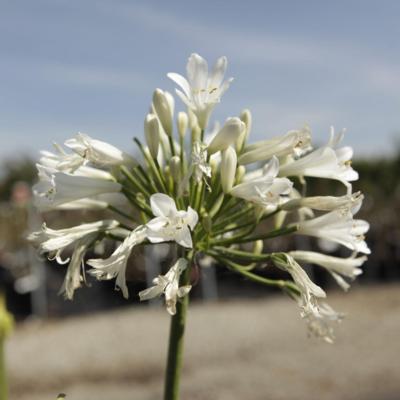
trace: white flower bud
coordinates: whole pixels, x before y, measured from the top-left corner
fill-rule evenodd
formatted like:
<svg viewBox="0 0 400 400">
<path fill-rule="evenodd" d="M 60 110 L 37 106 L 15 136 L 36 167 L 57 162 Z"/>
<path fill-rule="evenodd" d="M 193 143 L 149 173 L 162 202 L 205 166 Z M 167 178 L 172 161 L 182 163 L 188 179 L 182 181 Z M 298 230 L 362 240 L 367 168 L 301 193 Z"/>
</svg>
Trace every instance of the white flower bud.
<svg viewBox="0 0 400 400">
<path fill-rule="evenodd" d="M 201 137 L 201 129 L 197 126 L 199 125 L 195 125 L 192 129 L 192 143 L 194 143 L 198 141 L 200 141 Z"/>
<path fill-rule="evenodd" d="M 205 213 L 202 217 L 202 224 L 206 232 L 211 232 L 212 226 L 212 220 L 208 213 Z"/>
<path fill-rule="evenodd" d="M 169 163 L 169 167 L 171 175 L 174 181 L 177 182 L 181 179 L 181 161 L 179 156 L 174 156 L 170 159 Z"/>
<path fill-rule="evenodd" d="M 241 165 L 237 167 L 236 174 L 236 183 L 238 184 L 242 182 L 243 178 L 244 177 L 246 172 L 246 168 L 242 165 Z"/>
<path fill-rule="evenodd" d="M 246 110 L 243 110 L 240 116 L 240 120 L 245 124 L 245 129 L 244 129 L 239 137 L 236 142 L 236 149 L 240 152 L 246 142 L 250 132 L 252 124 L 252 118 L 251 113 L 248 109 L 244 109 Z"/>
<path fill-rule="evenodd" d="M 173 110 L 173 105 L 170 98 L 168 93 L 163 91 L 160 89 L 156 89 L 153 94 L 153 106 L 156 113 L 165 132 L 168 136 L 172 136 L 172 129 L 173 124 L 172 120 Z"/>
<path fill-rule="evenodd" d="M 153 158 L 157 158 L 159 148 L 160 140 L 160 130 L 159 123 L 156 116 L 153 114 L 147 114 L 144 123 L 144 128 L 146 141 L 149 148 L 150 153 Z"/>
<path fill-rule="evenodd" d="M 263 250 L 263 240 L 258 240 L 256 242 L 255 240 L 253 247 L 253 251 L 251 251 L 255 254 L 261 254 Z"/>
<path fill-rule="evenodd" d="M 237 158 L 236 151 L 232 147 L 228 147 L 227 149 L 222 152 L 221 165 L 221 182 L 222 188 L 225 193 L 229 193 L 233 186 L 235 180 L 235 176 L 237 163 Z"/>
<path fill-rule="evenodd" d="M 186 133 L 188 126 L 189 122 L 189 118 L 186 112 L 179 112 L 177 118 L 177 124 L 179 136 L 183 139 Z"/>
<path fill-rule="evenodd" d="M 236 142 L 241 133 L 245 129 L 245 125 L 239 118 L 235 117 L 227 120 L 224 125 L 211 142 L 208 147 L 208 153 L 212 154 L 216 152 L 224 150 L 232 144 Z"/>
</svg>

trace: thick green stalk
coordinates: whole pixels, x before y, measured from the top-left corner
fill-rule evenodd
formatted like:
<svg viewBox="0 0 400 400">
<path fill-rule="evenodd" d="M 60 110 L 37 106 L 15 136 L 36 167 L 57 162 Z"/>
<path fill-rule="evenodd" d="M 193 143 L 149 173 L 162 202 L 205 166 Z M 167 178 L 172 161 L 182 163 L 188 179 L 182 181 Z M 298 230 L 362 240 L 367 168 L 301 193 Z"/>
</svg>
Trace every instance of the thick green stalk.
<svg viewBox="0 0 400 400">
<path fill-rule="evenodd" d="M 184 336 L 187 310 L 189 302 L 189 296 L 186 295 L 177 303 L 176 314 L 171 317 L 170 330 L 169 344 L 165 377 L 164 400 L 179 400 L 179 395 L 180 379 L 183 361 Z M 180 286 L 186 285 L 190 283 L 191 259 L 187 268 L 181 276 Z"/>
</svg>

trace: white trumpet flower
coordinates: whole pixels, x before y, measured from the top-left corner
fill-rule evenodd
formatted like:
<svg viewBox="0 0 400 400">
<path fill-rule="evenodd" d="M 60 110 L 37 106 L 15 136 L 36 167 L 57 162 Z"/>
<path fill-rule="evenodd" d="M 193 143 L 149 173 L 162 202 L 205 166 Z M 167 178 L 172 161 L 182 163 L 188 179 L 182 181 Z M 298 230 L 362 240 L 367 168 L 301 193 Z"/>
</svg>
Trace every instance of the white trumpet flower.
<svg viewBox="0 0 400 400">
<path fill-rule="evenodd" d="M 353 215 L 358 211 L 361 206 L 364 197 L 361 192 L 357 192 L 350 195 L 346 195 L 338 197 L 332 196 L 323 196 L 303 197 L 295 198 L 284 203 L 281 207 L 283 210 L 290 211 L 295 210 L 299 208 L 305 207 L 316 210 L 323 211 L 330 211 L 340 209 L 346 211 L 346 210 L 351 211 Z"/>
<path fill-rule="evenodd" d="M 33 188 L 35 206 L 41 210 L 48 210 L 59 206 L 65 203 L 69 203 L 76 200 L 93 197 L 105 193 L 120 192 L 122 186 L 117 182 L 105 179 L 86 176 L 82 176 L 60 172 L 52 172 L 52 170 L 37 164 L 40 180 Z"/>
<path fill-rule="evenodd" d="M 243 121 L 236 117 L 228 118 L 224 125 L 219 131 L 213 138 L 209 144 L 207 150 L 210 155 L 220 151 L 226 150 L 229 146 L 233 145 L 244 131 L 245 131 L 246 127 Z"/>
<path fill-rule="evenodd" d="M 147 300 L 158 297 L 164 293 L 167 312 L 171 315 L 176 315 L 176 305 L 178 298 L 181 298 L 188 294 L 191 289 L 191 285 L 186 285 L 179 287 L 179 282 L 181 274 L 187 267 L 188 263 L 186 259 L 180 257 L 165 275 L 160 275 L 153 280 L 154 286 L 153 286 L 138 293 L 141 301 Z"/>
<path fill-rule="evenodd" d="M 272 256 L 272 260 L 277 267 L 289 273 L 300 291 L 300 300 L 299 304 L 302 309 L 302 316 L 310 312 L 314 312 L 318 308 L 316 298 L 325 298 L 326 294 L 324 290 L 311 281 L 304 269 L 297 263 L 293 257 L 288 254 L 280 253 Z"/>
<path fill-rule="evenodd" d="M 108 143 L 92 138 L 88 135 L 83 133 L 78 133 L 75 137 L 65 141 L 65 146 L 72 150 L 82 158 L 82 163 L 89 162 L 100 166 L 127 165 L 137 165 L 136 160 L 131 156 Z"/>
<path fill-rule="evenodd" d="M 335 151 L 331 146 L 324 146 L 295 161 L 282 165 L 280 171 L 280 176 L 299 176 L 303 177 L 308 176 L 312 177 L 332 179 L 340 181 L 351 190 L 351 186 L 349 182 L 354 181 L 358 179 L 358 174 L 351 168 L 350 163 L 351 155 L 348 150 L 350 147 L 345 149 L 342 155 L 340 151 Z"/>
<path fill-rule="evenodd" d="M 75 290 L 81 287 L 81 282 L 83 281 L 83 277 L 81 273 L 84 269 L 84 258 L 86 253 L 88 249 L 93 243 L 97 237 L 97 233 L 91 233 L 78 240 L 75 245 L 68 267 L 63 283 L 60 289 L 59 294 L 63 294 L 65 298 L 69 300 L 73 300 Z"/>
<path fill-rule="evenodd" d="M 233 78 L 223 81 L 227 65 L 227 61 L 226 57 L 222 57 L 217 60 L 211 73 L 209 75 L 207 62 L 199 55 L 194 53 L 189 58 L 186 69 L 188 80 L 181 75 L 176 73 L 168 73 L 167 76 L 177 84 L 179 85 L 182 91 L 176 89 L 176 93 L 181 99 L 193 112 L 196 116 L 201 129 L 205 129 L 212 111 L 216 104 L 220 102 L 221 97 L 228 88 Z"/>
<path fill-rule="evenodd" d="M 339 313 L 334 310 L 326 303 L 318 304 L 318 308 L 314 310 L 303 315 L 303 318 L 307 321 L 308 331 L 310 335 L 321 339 L 330 344 L 333 343 L 335 338 L 332 326 L 331 327 L 332 323 L 337 323 L 341 322 L 345 314 Z"/>
<path fill-rule="evenodd" d="M 315 237 L 338 243 L 354 251 L 366 254 L 370 254 L 370 250 L 364 240 L 364 234 L 369 230 L 369 224 L 363 220 L 354 220 L 351 211 L 335 210 L 316 218 L 300 222 L 296 233 Z"/>
<path fill-rule="evenodd" d="M 42 226 L 41 230 L 30 234 L 27 239 L 36 246 L 41 254 L 48 253 L 49 259 L 56 259 L 58 263 L 63 264 L 67 263 L 70 259 L 62 260 L 61 256 L 63 251 L 70 245 L 83 238 L 94 233 L 98 234 L 98 233 L 107 231 L 116 228 L 119 224 L 119 222 L 114 220 L 103 220 L 92 223 L 82 224 L 74 227 L 56 230 L 47 227 L 45 223 Z"/>
<path fill-rule="evenodd" d="M 147 228 L 146 233 L 148 240 L 153 243 L 158 243 L 166 241 L 174 241 L 180 245 L 187 248 L 192 248 L 193 245 L 190 230 L 193 230 L 198 221 L 198 215 L 196 211 L 189 206 L 187 211 L 181 210 L 177 210 L 174 200 L 170 197 L 161 193 L 157 193 L 150 196 L 150 201 L 152 212 L 157 217 L 149 221 L 146 225 Z"/>
<path fill-rule="evenodd" d="M 284 135 L 250 145 L 245 148 L 242 154 L 239 158 L 239 163 L 243 165 L 270 159 L 272 156 L 281 157 L 291 155 L 300 156 L 311 148 L 311 134 L 309 129 L 307 126 L 300 130 L 293 130 Z"/>
<path fill-rule="evenodd" d="M 127 299 L 129 295 L 128 289 L 126 283 L 126 269 L 128 260 L 134 246 L 138 245 L 144 241 L 146 237 L 146 230 L 143 226 L 139 226 L 127 236 L 120 246 L 118 246 L 111 256 L 106 259 L 91 259 L 87 261 L 87 264 L 94 268 L 87 272 L 99 280 L 108 280 L 116 278 L 115 286 L 122 291 L 123 297 Z"/>
<path fill-rule="evenodd" d="M 239 197 L 251 202 L 261 205 L 269 209 L 275 209 L 281 201 L 281 196 L 289 194 L 293 184 L 288 178 L 277 178 L 279 170 L 279 160 L 274 156 L 269 163 L 264 168 L 262 177 L 255 178 L 248 180 L 245 179 L 244 182 L 233 187 L 230 194 L 235 197 Z"/>
<path fill-rule="evenodd" d="M 289 254 L 298 262 L 310 263 L 318 265 L 326 269 L 333 277 L 342 289 L 346 291 L 351 287 L 342 277 L 343 276 L 353 280 L 363 272 L 359 267 L 367 260 L 366 256 L 356 258 L 354 257 L 345 258 L 335 257 L 311 251 L 290 251 Z"/>
</svg>

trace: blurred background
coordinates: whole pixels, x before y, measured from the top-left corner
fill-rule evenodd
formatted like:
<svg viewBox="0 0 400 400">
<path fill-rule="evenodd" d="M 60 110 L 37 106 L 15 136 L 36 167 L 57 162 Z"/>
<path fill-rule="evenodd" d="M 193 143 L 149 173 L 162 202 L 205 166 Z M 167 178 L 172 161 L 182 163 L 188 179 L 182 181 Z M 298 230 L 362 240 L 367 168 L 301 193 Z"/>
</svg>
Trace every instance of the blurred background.
<svg viewBox="0 0 400 400">
<path fill-rule="evenodd" d="M 53 399 L 61 391 L 73 399 L 160 399 L 169 322 L 161 303 L 139 304 L 136 295 L 158 271 L 158 264 L 171 259 L 173 250 L 162 244 L 157 253 L 134 252 L 128 274 L 131 299 L 126 302 L 111 282 L 93 282 L 78 291 L 72 303 L 57 295 L 66 268 L 38 259 L 23 237 L 45 221 L 52 227 L 95 220 L 98 215 L 66 211 L 37 215 L 32 205 L 30 188 L 36 177 L 35 162 L 41 149 L 50 150 L 53 142 L 62 143 L 79 131 L 111 143 L 128 152 L 134 152 L 133 136 L 143 137 L 143 121 L 156 86 L 172 92 L 174 85 L 166 77 L 166 72 L 184 72 L 187 56 L 196 51 L 212 63 L 218 56 L 227 55 L 229 62 L 227 75 L 236 78 L 212 117 L 220 122 L 248 107 L 253 115 L 252 141 L 275 136 L 309 123 L 316 143 L 327 142 L 330 125 L 348 130 L 344 141 L 355 149 L 354 166 L 361 178 L 353 186 L 367 197 L 359 216 L 372 224 L 366 240 L 373 251 L 351 291 L 343 295 L 322 270 L 308 270 L 315 281 L 328 290 L 328 302 L 348 315 L 337 332 L 337 343 L 331 346 L 309 339 L 295 304 L 285 296 L 232 275 L 219 267 L 204 268 L 193 292 L 193 304 L 189 321 L 183 384 L 183 399 L 372 399 L 393 400 L 400 398 L 399 334 L 400 328 L 400 62 L 399 29 L 400 3 L 396 1 L 280 1 L 240 1 L 164 2 L 35 0 L 0 1 L 0 284 L 18 324 L 7 345 L 11 399 Z M 310 187 L 318 193 L 334 189 L 315 182 Z M 311 249 L 315 242 L 289 243 Z M 286 244 L 274 240 L 272 248 L 283 249 Z"/>
</svg>

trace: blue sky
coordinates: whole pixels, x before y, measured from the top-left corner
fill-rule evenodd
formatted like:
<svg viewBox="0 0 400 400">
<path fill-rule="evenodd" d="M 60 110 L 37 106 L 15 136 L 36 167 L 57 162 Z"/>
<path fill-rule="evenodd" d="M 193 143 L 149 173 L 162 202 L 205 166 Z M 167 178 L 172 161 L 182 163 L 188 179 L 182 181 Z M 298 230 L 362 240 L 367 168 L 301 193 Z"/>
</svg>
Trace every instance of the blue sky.
<svg viewBox="0 0 400 400">
<path fill-rule="evenodd" d="M 370 156 L 390 153 L 400 136 L 400 1 L 250 1 L 150 1 L 0 0 L 0 160 L 27 153 L 35 156 L 41 148 L 50 148 L 52 141 L 62 142 L 79 131 L 110 142 L 128 151 L 133 149 L 132 136 L 142 136 L 143 119 L 156 86 L 173 92 L 174 84 L 165 77 L 167 72 L 184 72 L 187 58 L 193 52 L 198 52 L 212 63 L 219 55 L 226 55 L 229 61 L 228 74 L 235 79 L 213 116 L 221 121 L 240 112 L 242 108 L 250 108 L 254 118 L 253 141 L 280 134 L 308 123 L 317 141 L 326 141 L 330 125 L 348 130 L 346 142 L 354 146 L 357 155 Z M 178 108 L 184 108 L 177 99 Z"/>
</svg>

